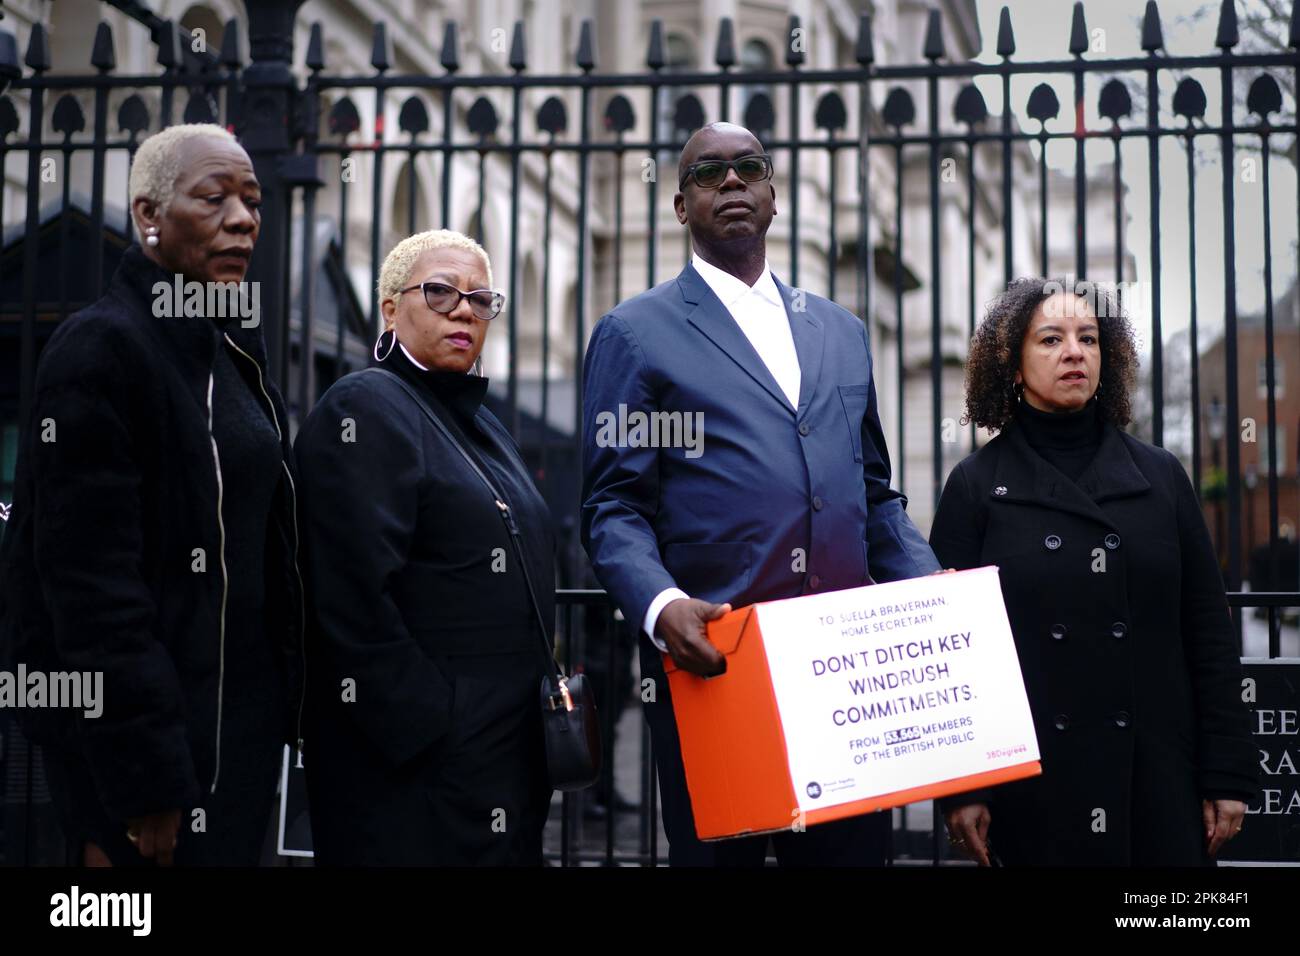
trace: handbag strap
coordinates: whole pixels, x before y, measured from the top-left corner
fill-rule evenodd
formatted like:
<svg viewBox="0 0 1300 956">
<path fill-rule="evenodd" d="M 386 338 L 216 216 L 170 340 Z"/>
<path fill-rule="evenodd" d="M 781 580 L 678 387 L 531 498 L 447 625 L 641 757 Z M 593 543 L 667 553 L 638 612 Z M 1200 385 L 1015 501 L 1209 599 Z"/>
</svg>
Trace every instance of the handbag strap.
<svg viewBox="0 0 1300 956">
<path fill-rule="evenodd" d="M 523 573 L 525 583 L 544 649 L 544 655 L 557 683 L 557 687 L 563 687 L 564 676 L 554 655 L 553 647 L 547 637 L 548 633 L 520 542 L 520 533 L 512 512 L 503 495 L 499 493 L 491 480 L 454 434 L 432 410 L 427 402 L 410 384 L 390 370 L 378 367 L 371 367 L 364 370 L 386 376 L 398 384 L 415 402 L 425 416 L 448 442 L 455 448 L 492 495 L 499 514 L 508 532 L 515 554 Z"/>
</svg>

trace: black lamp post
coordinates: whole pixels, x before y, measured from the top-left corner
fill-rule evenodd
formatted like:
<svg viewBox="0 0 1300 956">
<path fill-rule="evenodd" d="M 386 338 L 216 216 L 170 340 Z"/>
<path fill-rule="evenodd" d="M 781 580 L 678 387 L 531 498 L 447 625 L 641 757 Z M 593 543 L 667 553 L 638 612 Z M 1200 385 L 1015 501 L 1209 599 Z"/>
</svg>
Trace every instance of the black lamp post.
<svg viewBox="0 0 1300 956">
<path fill-rule="evenodd" d="M 288 273 L 289 229 L 293 183 L 285 162 L 293 155 L 293 112 L 298 93 L 291 71 L 295 16 L 304 0 L 260 0 L 246 4 L 247 12 L 250 64 L 243 70 L 244 100 L 235 130 L 248 153 L 261 186 L 264 211 L 261 233 L 250 263 L 246 279 L 264 283 L 263 327 L 272 375 L 287 387 L 288 357 Z M 303 368 L 310 367 L 310 356 L 302 357 Z"/>
</svg>

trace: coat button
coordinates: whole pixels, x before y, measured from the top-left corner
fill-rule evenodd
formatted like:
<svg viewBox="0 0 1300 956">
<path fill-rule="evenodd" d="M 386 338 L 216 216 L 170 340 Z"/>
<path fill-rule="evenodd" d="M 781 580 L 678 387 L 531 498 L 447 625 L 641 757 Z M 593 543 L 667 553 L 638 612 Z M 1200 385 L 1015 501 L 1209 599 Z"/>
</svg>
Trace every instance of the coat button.
<svg viewBox="0 0 1300 956">
<path fill-rule="evenodd" d="M 820 511 L 823 507 L 823 500 L 819 496 L 815 496 L 812 500 L 812 506 L 815 511 Z"/>
<path fill-rule="evenodd" d="M 1104 540 L 1105 547 L 1110 550 L 1116 550 L 1120 545 L 1121 539 L 1117 534 L 1111 533 L 1106 536 Z"/>
<path fill-rule="evenodd" d="M 1053 624 L 1050 631 L 1051 637 L 1055 640 L 1062 640 L 1066 637 L 1067 630 L 1066 626 L 1061 624 Z"/>
<path fill-rule="evenodd" d="M 993 489 L 993 494 L 1000 496 L 1006 495 L 1008 491 L 1007 487 L 1003 485 L 999 485 Z"/>
<path fill-rule="evenodd" d="M 1121 729 L 1127 728 L 1130 724 L 1131 718 L 1128 712 L 1124 711 L 1119 711 L 1112 717 L 1116 726 Z"/>
<path fill-rule="evenodd" d="M 1056 550 L 1061 547 L 1062 541 L 1058 535 L 1050 534 L 1044 540 L 1045 547 L 1050 550 Z"/>
<path fill-rule="evenodd" d="M 1123 622 L 1115 622 L 1112 626 L 1111 633 L 1114 638 L 1118 639 L 1122 639 L 1126 636 L 1127 630 L 1126 624 Z"/>
<path fill-rule="evenodd" d="M 798 433 L 802 436 L 807 436 L 811 430 L 807 423 L 800 423 L 798 427 Z"/>
<path fill-rule="evenodd" d="M 1069 725 L 1069 719 L 1067 715 L 1063 714 L 1057 714 L 1054 719 L 1054 726 L 1059 731 L 1065 731 Z"/>
<path fill-rule="evenodd" d="M 821 581 L 820 577 L 816 574 L 812 574 L 809 579 L 808 583 L 810 588 L 814 590 L 820 587 Z"/>
</svg>

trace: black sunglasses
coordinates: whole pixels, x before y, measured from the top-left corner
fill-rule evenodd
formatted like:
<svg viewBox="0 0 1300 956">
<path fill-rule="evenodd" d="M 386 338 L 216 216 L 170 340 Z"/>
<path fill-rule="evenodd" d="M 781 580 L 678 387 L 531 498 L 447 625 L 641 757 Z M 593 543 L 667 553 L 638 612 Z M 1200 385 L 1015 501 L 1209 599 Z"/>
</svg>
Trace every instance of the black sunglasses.
<svg viewBox="0 0 1300 956">
<path fill-rule="evenodd" d="M 708 189 L 720 187 L 727 177 L 729 170 L 734 169 L 741 180 L 748 183 L 763 181 L 771 177 L 773 171 L 772 160 L 769 154 L 753 154 L 730 160 L 704 160 L 689 165 L 680 180 L 679 189 L 683 187 L 688 179 L 693 178 L 699 187 Z"/>
<path fill-rule="evenodd" d="M 426 304 L 432 311 L 442 314 L 449 314 L 457 309 L 462 298 L 469 299 L 471 310 L 476 317 L 485 320 L 490 320 L 497 316 L 503 308 L 505 300 L 504 294 L 494 290 L 482 289 L 465 292 L 441 282 L 426 282 L 398 290 L 398 295 L 418 289 L 422 290 Z"/>
</svg>

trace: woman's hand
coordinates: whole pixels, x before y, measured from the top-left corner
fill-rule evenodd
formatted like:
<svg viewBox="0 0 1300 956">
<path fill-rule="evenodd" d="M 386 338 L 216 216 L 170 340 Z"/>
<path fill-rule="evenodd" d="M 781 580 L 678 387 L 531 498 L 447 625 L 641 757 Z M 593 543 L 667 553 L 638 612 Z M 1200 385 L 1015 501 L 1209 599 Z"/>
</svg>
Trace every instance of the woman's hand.
<svg viewBox="0 0 1300 956">
<path fill-rule="evenodd" d="M 1242 828 L 1245 813 L 1247 808 L 1244 802 L 1230 799 L 1208 800 L 1202 800 L 1203 819 L 1205 826 L 1206 849 L 1209 856 L 1214 857 L 1225 843 L 1235 837 Z"/>
<path fill-rule="evenodd" d="M 155 859 L 159 866 L 171 867 L 173 860 L 173 852 L 176 846 L 181 814 L 181 810 L 177 809 L 134 818 L 128 821 L 127 835 L 142 857 Z"/>
<path fill-rule="evenodd" d="M 983 803 L 973 803 L 949 811 L 946 815 L 946 822 L 949 832 L 951 844 L 971 859 L 983 866 L 990 866 L 987 847 L 987 835 L 991 819 L 988 806 Z"/>
</svg>

